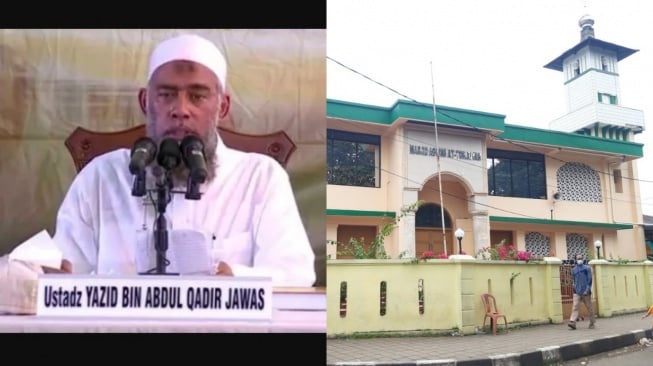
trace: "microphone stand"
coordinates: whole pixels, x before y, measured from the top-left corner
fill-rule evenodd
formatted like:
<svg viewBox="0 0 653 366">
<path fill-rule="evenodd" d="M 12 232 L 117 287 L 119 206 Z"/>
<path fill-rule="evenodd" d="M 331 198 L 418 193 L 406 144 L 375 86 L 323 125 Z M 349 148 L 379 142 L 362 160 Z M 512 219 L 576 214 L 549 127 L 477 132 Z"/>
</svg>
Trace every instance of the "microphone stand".
<svg viewBox="0 0 653 366">
<path fill-rule="evenodd" d="M 178 273 L 167 272 L 166 269 L 168 262 L 166 255 L 169 244 L 167 225 L 167 221 L 165 216 L 166 208 L 170 200 L 173 185 L 169 170 L 164 171 L 155 168 L 152 173 L 156 178 L 156 199 L 155 203 L 156 209 L 156 222 L 154 230 L 154 234 L 156 257 L 156 266 L 153 273 L 152 270 L 141 274 L 168 275 L 178 275 Z"/>
<path fill-rule="evenodd" d="M 178 275 L 178 273 L 172 273 L 166 272 L 167 261 L 166 254 L 168 247 L 168 240 L 167 221 L 165 217 L 166 207 L 170 200 L 170 191 L 172 190 L 173 184 L 170 175 L 170 171 L 166 170 L 158 180 L 157 178 L 156 187 L 157 194 L 156 205 L 157 211 L 156 226 L 154 233 L 155 237 L 156 263 L 156 269 L 154 274 L 161 275 Z"/>
</svg>

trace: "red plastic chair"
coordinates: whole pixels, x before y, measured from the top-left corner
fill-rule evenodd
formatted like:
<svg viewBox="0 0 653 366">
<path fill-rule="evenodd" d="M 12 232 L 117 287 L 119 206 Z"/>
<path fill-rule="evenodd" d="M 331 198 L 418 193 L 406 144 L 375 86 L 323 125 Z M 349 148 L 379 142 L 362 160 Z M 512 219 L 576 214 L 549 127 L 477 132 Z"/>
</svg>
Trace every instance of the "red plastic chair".
<svg viewBox="0 0 653 366">
<path fill-rule="evenodd" d="M 493 335 L 496 335 L 497 329 L 497 321 L 502 318 L 503 318 L 507 332 L 508 326 L 507 319 L 505 315 L 499 312 L 496 304 L 496 300 L 494 296 L 487 293 L 481 294 L 482 301 L 484 305 L 485 310 L 485 314 L 483 324 L 483 328 L 485 328 L 485 325 L 488 318 L 490 319 L 491 328 Z"/>
</svg>

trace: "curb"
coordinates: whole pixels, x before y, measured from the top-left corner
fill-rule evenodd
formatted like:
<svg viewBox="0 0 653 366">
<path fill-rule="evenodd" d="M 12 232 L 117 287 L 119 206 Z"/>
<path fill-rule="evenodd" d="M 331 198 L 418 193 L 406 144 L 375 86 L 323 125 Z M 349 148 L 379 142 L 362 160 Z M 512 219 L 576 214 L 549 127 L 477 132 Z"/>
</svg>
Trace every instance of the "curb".
<svg viewBox="0 0 653 366">
<path fill-rule="evenodd" d="M 653 338 L 653 328 L 645 330 L 636 330 L 628 333 L 608 336 L 591 340 L 576 342 L 560 346 L 552 346 L 540 348 L 530 352 L 493 355 L 485 358 L 458 361 L 454 359 L 449 359 L 387 362 L 361 361 L 327 363 L 327 366 L 425 366 L 429 365 L 450 366 L 512 366 L 517 365 L 542 366 L 557 362 L 572 360 L 601 353 L 636 344 L 643 338 Z"/>
</svg>

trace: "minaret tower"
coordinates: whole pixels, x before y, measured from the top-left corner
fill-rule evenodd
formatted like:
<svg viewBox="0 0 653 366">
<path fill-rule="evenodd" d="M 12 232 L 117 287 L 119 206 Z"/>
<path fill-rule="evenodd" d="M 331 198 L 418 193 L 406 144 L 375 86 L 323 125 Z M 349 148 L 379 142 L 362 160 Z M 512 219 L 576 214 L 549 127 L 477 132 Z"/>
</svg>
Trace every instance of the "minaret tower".
<svg viewBox="0 0 653 366">
<path fill-rule="evenodd" d="M 639 51 L 596 39 L 594 31 L 594 19 L 588 15 L 584 15 L 579 19 L 580 33 L 580 42 L 543 67 L 562 72 L 567 98 L 567 114 L 551 122 L 550 128 L 556 130 L 576 133 L 609 139 L 628 141 L 632 141 L 635 134 L 641 133 L 644 129 L 644 115 L 642 111 L 622 106 L 620 95 L 618 62 Z"/>
</svg>

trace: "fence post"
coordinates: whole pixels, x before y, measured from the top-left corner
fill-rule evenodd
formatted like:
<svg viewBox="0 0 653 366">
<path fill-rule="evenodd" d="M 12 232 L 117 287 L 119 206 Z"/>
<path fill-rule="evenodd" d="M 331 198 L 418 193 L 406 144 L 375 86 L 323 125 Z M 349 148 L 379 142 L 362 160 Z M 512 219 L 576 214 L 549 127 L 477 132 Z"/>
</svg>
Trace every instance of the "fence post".
<svg viewBox="0 0 653 366">
<path fill-rule="evenodd" d="M 545 290 L 546 298 L 542 300 L 547 304 L 547 314 L 551 320 L 552 323 L 563 323 L 561 287 L 560 284 L 560 265 L 563 263 L 561 259 L 554 257 L 544 257 L 543 259 L 546 264 Z"/>
<path fill-rule="evenodd" d="M 649 260 L 643 261 L 644 283 L 645 299 L 648 306 L 653 305 L 653 262 Z"/>
<path fill-rule="evenodd" d="M 595 284 L 596 293 L 595 296 L 597 303 L 598 311 L 596 315 L 598 317 L 611 317 L 613 314 L 610 298 L 611 298 L 608 293 L 610 287 L 610 283 L 606 269 L 609 262 L 604 259 L 600 259 L 596 260 L 592 260 L 588 263 L 593 267 L 593 280 Z"/>
<path fill-rule="evenodd" d="M 449 260 L 457 263 L 456 268 L 459 272 L 460 286 L 460 317 L 457 323 L 461 333 L 466 334 L 474 334 L 476 326 L 476 304 L 480 299 L 480 295 L 475 293 L 474 281 L 475 263 L 476 259 L 469 255 L 450 255 Z M 455 300 L 454 304 L 458 302 Z"/>
</svg>

